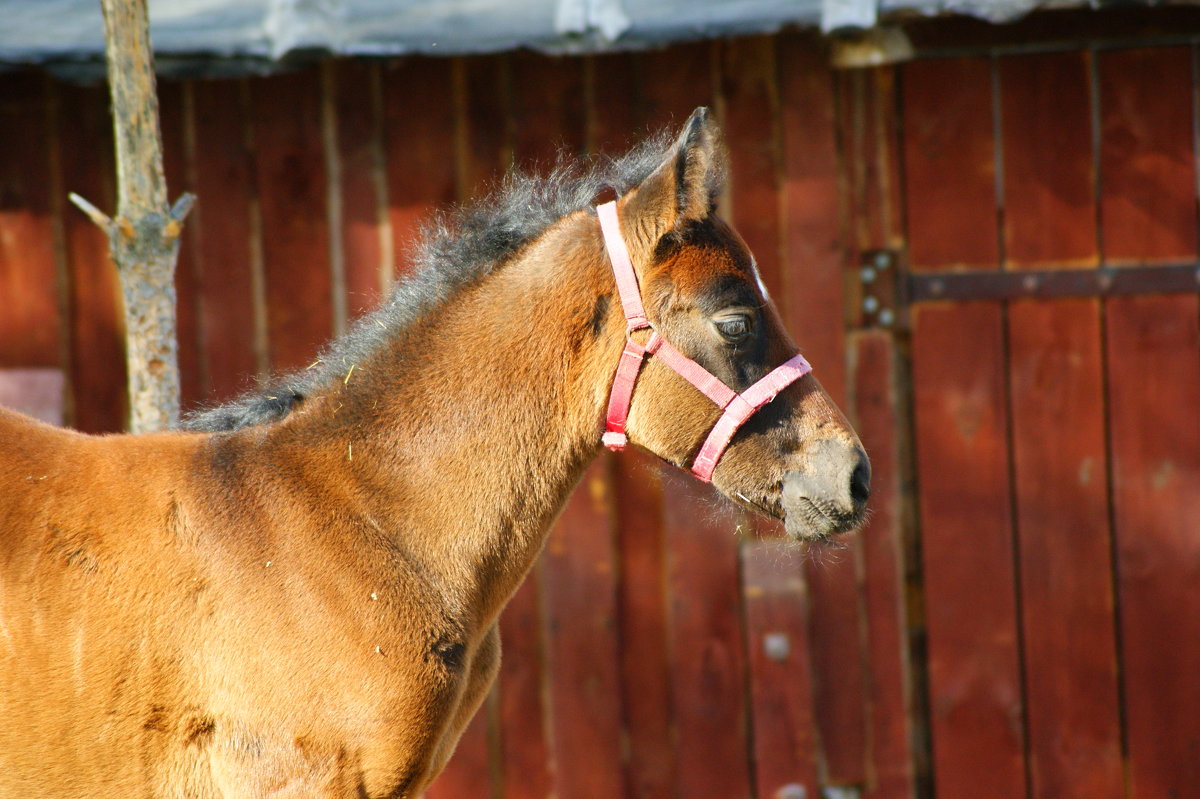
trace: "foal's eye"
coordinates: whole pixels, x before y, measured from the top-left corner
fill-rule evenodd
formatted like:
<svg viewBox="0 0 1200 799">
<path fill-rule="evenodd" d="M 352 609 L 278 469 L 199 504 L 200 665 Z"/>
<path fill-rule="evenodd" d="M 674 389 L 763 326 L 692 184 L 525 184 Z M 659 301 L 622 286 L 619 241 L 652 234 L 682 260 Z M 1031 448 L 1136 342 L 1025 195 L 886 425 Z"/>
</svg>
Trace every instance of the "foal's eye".
<svg viewBox="0 0 1200 799">
<path fill-rule="evenodd" d="M 728 340 L 732 342 L 738 342 L 744 339 L 750 334 L 751 328 L 751 321 L 749 317 L 744 315 L 739 315 L 719 320 L 714 323 L 721 335 Z"/>
</svg>

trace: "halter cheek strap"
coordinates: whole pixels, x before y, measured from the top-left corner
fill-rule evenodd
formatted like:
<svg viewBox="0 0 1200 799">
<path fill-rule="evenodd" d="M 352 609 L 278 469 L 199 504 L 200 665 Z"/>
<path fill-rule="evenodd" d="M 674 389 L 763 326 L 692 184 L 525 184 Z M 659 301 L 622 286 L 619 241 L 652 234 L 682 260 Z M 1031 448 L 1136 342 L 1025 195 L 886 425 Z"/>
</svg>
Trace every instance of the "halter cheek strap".
<svg viewBox="0 0 1200 799">
<path fill-rule="evenodd" d="M 634 386 L 645 358 L 653 354 L 703 393 L 725 412 L 711 429 L 691 468 L 691 473 L 708 483 L 718 462 L 736 431 L 760 408 L 769 402 L 786 387 L 811 371 L 811 367 L 801 355 L 797 354 L 739 394 L 696 362 L 681 353 L 662 338 L 646 316 L 635 271 L 621 233 L 615 201 L 600 205 L 596 208 L 627 323 L 627 333 L 649 328 L 651 332 L 645 346 L 628 337 L 613 380 L 606 417 L 606 428 L 602 438 L 603 444 L 614 451 L 623 449 L 627 442 L 625 430 Z"/>
</svg>

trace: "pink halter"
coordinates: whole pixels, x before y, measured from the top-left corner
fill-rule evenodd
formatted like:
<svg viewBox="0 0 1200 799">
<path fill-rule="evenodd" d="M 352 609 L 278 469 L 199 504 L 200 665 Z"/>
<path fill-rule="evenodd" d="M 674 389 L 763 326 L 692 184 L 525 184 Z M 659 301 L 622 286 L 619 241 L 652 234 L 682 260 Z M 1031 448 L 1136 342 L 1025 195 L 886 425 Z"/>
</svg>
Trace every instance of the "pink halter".
<svg viewBox="0 0 1200 799">
<path fill-rule="evenodd" d="M 606 416 L 606 430 L 602 438 L 604 445 L 615 452 L 623 449 L 627 442 L 625 429 L 634 386 L 644 359 L 649 355 L 655 355 L 713 401 L 724 412 L 710 432 L 691 467 L 691 472 L 704 482 L 710 482 L 715 467 L 734 434 L 746 420 L 790 384 L 812 371 L 811 366 L 799 353 L 739 394 L 694 361 L 681 353 L 664 340 L 646 317 L 635 272 L 620 230 L 615 200 L 596 207 L 616 281 L 629 332 L 649 328 L 652 332 L 644 347 L 628 337 L 614 377 Z"/>
</svg>

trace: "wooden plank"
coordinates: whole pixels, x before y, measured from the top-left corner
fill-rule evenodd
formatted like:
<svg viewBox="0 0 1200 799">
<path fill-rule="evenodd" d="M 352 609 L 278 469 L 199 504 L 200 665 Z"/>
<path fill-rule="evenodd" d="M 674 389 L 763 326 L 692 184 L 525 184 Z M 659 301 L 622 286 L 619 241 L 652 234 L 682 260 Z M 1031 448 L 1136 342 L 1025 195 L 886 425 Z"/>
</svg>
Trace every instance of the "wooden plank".
<svg viewBox="0 0 1200 799">
<path fill-rule="evenodd" d="M 1013 303 L 1009 310 L 1010 377 L 1027 709 L 1027 724 L 1032 796 L 1046 798 L 1074 794 L 1103 799 L 1123 796 L 1113 594 L 1107 500 L 1102 371 L 1098 306 L 1094 300 Z"/>
<path fill-rule="evenodd" d="M 345 315 L 352 320 L 378 305 L 385 285 L 390 282 L 392 266 L 384 245 L 384 229 L 386 188 L 381 155 L 382 107 L 379 65 L 361 60 L 340 60 L 331 63 L 339 171 L 341 255 L 344 267 Z"/>
<path fill-rule="evenodd" d="M 743 580 L 745 596 L 747 646 L 750 675 L 750 696 L 754 728 L 753 743 L 756 795 L 760 797 L 820 796 L 817 772 L 817 742 L 816 721 L 812 712 L 813 683 L 809 664 L 810 656 L 805 617 L 809 609 L 803 580 L 806 552 L 792 541 L 753 541 L 743 548 Z"/>
<path fill-rule="evenodd" d="M 683 124 L 696 107 L 705 106 L 715 109 L 716 93 L 713 77 L 713 50 L 717 45 L 703 42 L 676 46 L 668 49 L 637 54 L 635 58 L 640 79 L 646 124 L 651 131 L 667 126 L 674 132 Z"/>
<path fill-rule="evenodd" d="M 587 140 L 583 65 L 581 61 L 519 52 L 511 58 L 512 81 L 513 149 L 516 161 L 527 169 L 537 166 L 544 170 L 561 155 L 570 159 L 584 154 Z"/>
<path fill-rule="evenodd" d="M 1194 677 L 1200 668 L 1200 646 L 1193 632 L 1200 623 L 1200 603 L 1194 590 L 1200 553 L 1200 413 L 1200 334 L 1197 296 L 1112 298 L 1106 301 L 1108 417 L 1112 465 L 1112 501 L 1118 588 L 1128 792 L 1130 796 L 1191 796 L 1200 784 L 1200 761 L 1194 756 L 1200 739 L 1200 685 Z M 1194 86 L 1191 53 L 1182 49 L 1104 53 L 1100 60 L 1102 231 L 1106 257 L 1117 260 L 1192 259 L 1196 258 L 1194 136 L 1191 119 Z"/>
<path fill-rule="evenodd" d="M 1192 54 L 1187 47 L 1132 50 L 1102 51 L 1096 54 L 1100 108 L 1102 189 L 1101 214 L 1106 262 L 1170 260 L 1195 254 L 1197 247 L 1195 218 L 1196 168 L 1192 145 L 1192 101 L 1184 90 L 1192 82 Z"/>
<path fill-rule="evenodd" d="M 55 367 L 59 365 L 61 325 L 54 243 L 54 226 L 48 177 L 51 160 L 46 78 L 34 72 L 16 72 L 0 76 L 0 151 L 6 155 L 0 161 L 0 292 L 4 309 L 0 316 L 0 367 L 13 368 Z"/>
<path fill-rule="evenodd" d="M 747 37 L 726 40 L 720 43 L 721 90 L 724 110 L 723 130 L 729 151 L 730 201 L 724 212 L 741 235 L 754 255 L 763 281 L 774 296 L 783 297 L 783 279 L 780 258 L 780 143 L 778 139 L 776 120 L 780 104 L 775 47 L 773 37 Z"/>
<path fill-rule="evenodd" d="M 399 63 L 386 70 L 383 77 L 384 135 L 389 213 L 397 274 L 404 274 L 411 266 L 412 251 L 422 225 L 429 221 L 433 209 L 447 206 L 456 200 L 454 135 L 455 123 L 450 61 L 435 59 L 411 59 Z"/>
<path fill-rule="evenodd" d="M 616 632 L 616 555 L 613 536 L 613 502 L 610 458 L 605 453 L 589 470 L 550 535 L 541 571 L 547 636 L 547 665 L 553 758 L 556 764 L 554 796 L 569 799 L 588 797 L 617 797 L 624 793 L 621 745 L 620 681 Z"/>
<path fill-rule="evenodd" d="M 628 742 L 627 786 L 631 799 L 673 799 L 675 794 L 677 752 L 672 739 L 671 676 L 667 650 L 668 622 L 666 599 L 666 557 L 663 524 L 662 472 L 670 468 L 651 456 L 631 450 L 616 459 L 617 530 L 620 565 L 618 616 L 622 682 L 621 699 Z"/>
<path fill-rule="evenodd" d="M 663 472 L 664 536 L 668 556 L 669 638 L 671 694 L 675 717 L 675 743 L 677 751 L 677 795 L 692 799 L 741 799 L 752 795 L 747 734 L 746 662 L 740 597 L 737 529 L 741 516 L 710 487 L 699 483 L 689 475 L 672 470 Z"/>
<path fill-rule="evenodd" d="M 545 655 L 541 639 L 542 627 L 537 565 L 506 606 L 499 622 L 504 654 L 498 678 L 498 719 L 501 765 L 501 795 L 506 799 L 545 799 L 553 794 L 553 775 L 547 731 L 546 709 L 544 703 Z"/>
<path fill-rule="evenodd" d="M 104 233 L 73 206 L 62 211 L 67 261 L 69 323 L 71 426 L 86 432 L 115 432 L 125 429 L 127 412 L 124 337 L 120 291 Z M 105 87 L 62 86 L 56 88 L 58 142 L 62 189 L 78 193 L 103 210 L 112 211 L 115 207 L 115 172 L 108 98 Z"/>
<path fill-rule="evenodd" d="M 506 56 L 468 57 L 460 61 L 466 97 L 464 102 L 462 146 L 457 158 L 459 166 L 458 192 L 461 201 L 467 201 L 482 197 L 496 185 L 512 162 L 511 132 L 509 128 L 511 94 L 508 61 Z"/>
<path fill-rule="evenodd" d="M 1011 404 L 1030 788 L 1032 797 L 1057 797 L 1069 793 L 1101 798 L 1121 796 L 1122 786 L 1113 592 L 1106 494 L 1102 372 L 1098 304 L 1094 299 L 1012 303 L 1008 310 Z M 1089 58 L 1085 51 L 1003 58 L 1000 67 L 1005 204 L 1006 267 L 1019 270 L 1052 263 L 1059 267 L 1093 267 L 1098 263 Z"/>
<path fill-rule="evenodd" d="M 782 247 L 781 290 L 775 297 L 789 331 L 818 372 L 823 387 L 841 407 L 846 401 L 844 298 L 842 271 L 845 248 L 842 231 L 839 164 L 833 76 L 819 42 L 809 37 L 789 36 L 779 39 L 778 56 L 779 92 L 779 121 L 781 132 Z"/>
<path fill-rule="evenodd" d="M 259 368 L 256 334 L 255 280 L 254 229 L 252 213 L 254 171 L 247 143 L 249 122 L 245 102 L 248 94 L 247 83 L 205 80 L 191 83 L 194 123 L 192 160 L 198 201 L 186 224 L 196 238 L 194 263 L 200 299 L 198 324 L 200 337 L 202 389 L 206 402 L 213 403 L 229 398 L 248 387 Z"/>
<path fill-rule="evenodd" d="M 614 156 L 622 154 L 638 144 L 646 132 L 644 128 L 645 110 L 643 106 L 635 56 L 629 53 L 591 56 L 588 66 L 588 77 L 591 83 L 592 109 L 592 121 L 589 131 L 588 150 L 593 153 L 602 153 Z"/>
<path fill-rule="evenodd" d="M 896 346 L 889 333 L 865 330 L 852 339 L 853 389 L 853 415 L 857 432 L 871 457 L 873 469 L 871 505 L 872 513 L 860 534 L 863 566 L 863 603 L 866 622 L 867 701 L 868 779 L 863 795 L 867 799 L 909 799 L 914 796 L 914 772 L 910 747 L 912 705 L 908 688 L 910 683 L 907 636 L 903 486 L 904 468 L 900 443 L 901 410 Z"/>
<path fill-rule="evenodd" d="M 1026 796 L 1021 683 L 1017 626 L 1001 310 L 993 304 L 965 303 L 952 306 L 922 307 L 915 311 L 912 347 L 918 468 L 933 755 L 933 776 L 940 799 L 1015 799 Z"/>
<path fill-rule="evenodd" d="M 1108 301 L 1107 333 L 1109 384 L 1109 418 L 1113 465 L 1113 505 L 1117 550 L 1129 796 L 1192 796 L 1200 782 L 1200 760 L 1195 755 L 1200 736 L 1200 641 L 1194 633 L 1200 626 L 1200 599 L 1195 591 L 1200 545 L 1200 406 L 1200 307 L 1195 296 L 1118 298 Z"/>
<path fill-rule="evenodd" d="M 1019 269 L 1054 264 L 1058 266 L 1093 267 L 1097 264 L 1095 182 L 1092 147 L 1089 55 L 1085 51 L 1008 57 L 999 60 L 1001 131 L 1004 171 L 1005 267 Z"/>
<path fill-rule="evenodd" d="M 992 79 L 990 62 L 984 58 L 961 58 L 908 62 L 902 72 L 906 198 L 911 263 L 914 268 L 994 268 L 999 259 L 995 199 L 995 158 L 992 127 Z"/>
<path fill-rule="evenodd" d="M 842 264 L 844 254 L 838 192 L 839 184 L 833 80 L 825 54 L 816 40 L 791 36 L 780 44 L 779 82 L 782 143 L 785 272 L 782 276 L 783 290 L 777 294 L 786 319 L 806 355 L 812 358 L 823 386 L 840 406 L 845 407 L 846 389 Z M 866 676 L 861 645 L 865 634 L 856 568 L 861 558 L 861 538 L 853 537 L 844 542 L 848 549 L 843 557 L 805 564 L 811 601 L 810 630 L 816 718 L 819 724 L 824 780 L 836 784 L 862 784 L 867 778 Z M 755 214 L 769 213 L 766 202 Z M 735 212 L 739 201 L 735 183 Z M 769 119 L 760 123 L 769 129 Z"/>
<path fill-rule="evenodd" d="M 333 333 L 332 287 L 326 201 L 327 193 L 325 159 L 321 125 L 320 84 L 318 73 L 311 71 L 251 80 L 256 175 L 263 233 L 262 245 L 267 313 L 269 365 L 274 370 L 289 370 L 306 366 Z"/>
</svg>

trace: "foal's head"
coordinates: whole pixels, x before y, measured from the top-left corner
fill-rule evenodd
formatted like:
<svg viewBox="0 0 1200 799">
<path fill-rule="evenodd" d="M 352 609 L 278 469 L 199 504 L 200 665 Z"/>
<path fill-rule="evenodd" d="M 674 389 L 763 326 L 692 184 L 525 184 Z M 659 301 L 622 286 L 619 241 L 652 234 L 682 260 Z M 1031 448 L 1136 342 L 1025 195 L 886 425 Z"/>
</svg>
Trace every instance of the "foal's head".
<svg viewBox="0 0 1200 799">
<path fill-rule="evenodd" d="M 797 353 L 762 283 L 752 255 L 739 235 L 714 213 L 723 175 L 723 150 L 717 133 L 704 108 L 694 114 L 659 166 L 641 183 L 621 197 L 616 207 L 621 229 L 638 281 L 646 316 L 661 338 L 740 394 Z M 862 521 L 869 492 L 870 465 L 856 434 L 811 373 L 796 380 L 749 418 L 732 439 L 711 476 L 715 486 L 734 501 L 784 520 L 788 534 L 797 539 L 817 538 L 850 530 Z M 661 357 L 650 356 L 636 384 L 626 428 L 630 441 L 677 465 L 689 468 L 721 412 L 714 403 L 669 367 Z M 643 328 L 627 335 L 644 344 L 652 331 Z"/>
</svg>

